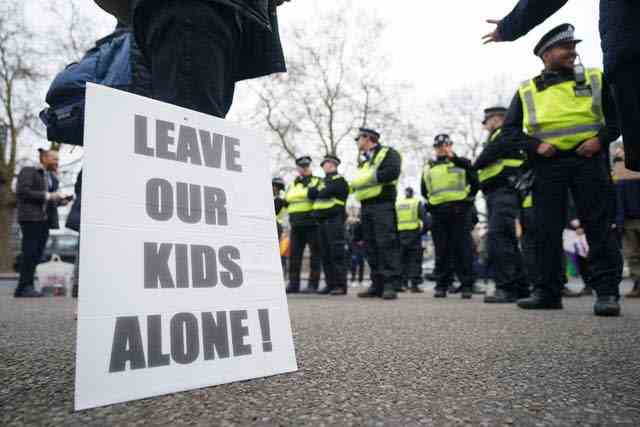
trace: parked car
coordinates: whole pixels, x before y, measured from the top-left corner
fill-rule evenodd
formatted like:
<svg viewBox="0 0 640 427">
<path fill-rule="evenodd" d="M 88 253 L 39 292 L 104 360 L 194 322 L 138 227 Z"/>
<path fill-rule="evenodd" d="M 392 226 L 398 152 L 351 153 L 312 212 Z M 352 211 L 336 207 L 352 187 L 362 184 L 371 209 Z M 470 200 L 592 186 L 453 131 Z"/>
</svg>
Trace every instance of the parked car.
<svg viewBox="0 0 640 427">
<path fill-rule="evenodd" d="M 53 254 L 57 254 L 63 262 L 71 263 L 75 263 L 79 242 L 78 235 L 74 234 L 51 234 L 48 240 L 40 262 L 46 262 L 50 260 Z M 20 252 L 16 257 L 14 268 L 16 272 L 19 272 L 22 255 Z"/>
</svg>

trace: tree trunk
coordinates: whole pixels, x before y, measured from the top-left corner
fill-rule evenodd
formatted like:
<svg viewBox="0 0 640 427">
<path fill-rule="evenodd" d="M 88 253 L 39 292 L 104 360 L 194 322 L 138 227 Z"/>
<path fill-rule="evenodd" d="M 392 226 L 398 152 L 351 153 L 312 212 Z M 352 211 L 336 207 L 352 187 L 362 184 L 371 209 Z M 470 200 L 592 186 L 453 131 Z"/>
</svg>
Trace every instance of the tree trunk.
<svg viewBox="0 0 640 427">
<path fill-rule="evenodd" d="M 15 248 L 12 233 L 12 228 L 14 217 L 15 208 L 14 197 L 10 189 L 5 186 L 0 186 L 0 272 L 12 272 L 15 258 Z"/>
</svg>

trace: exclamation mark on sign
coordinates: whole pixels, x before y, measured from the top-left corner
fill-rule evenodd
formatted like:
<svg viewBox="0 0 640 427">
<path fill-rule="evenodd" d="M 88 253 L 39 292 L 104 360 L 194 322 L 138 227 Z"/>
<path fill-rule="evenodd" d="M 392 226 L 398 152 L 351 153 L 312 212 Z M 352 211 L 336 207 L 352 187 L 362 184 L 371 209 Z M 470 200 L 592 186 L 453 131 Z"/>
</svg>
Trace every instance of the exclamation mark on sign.
<svg viewBox="0 0 640 427">
<path fill-rule="evenodd" d="M 259 309 L 258 311 L 263 341 L 263 352 L 272 352 L 272 346 L 270 330 L 269 313 L 267 309 Z"/>
</svg>

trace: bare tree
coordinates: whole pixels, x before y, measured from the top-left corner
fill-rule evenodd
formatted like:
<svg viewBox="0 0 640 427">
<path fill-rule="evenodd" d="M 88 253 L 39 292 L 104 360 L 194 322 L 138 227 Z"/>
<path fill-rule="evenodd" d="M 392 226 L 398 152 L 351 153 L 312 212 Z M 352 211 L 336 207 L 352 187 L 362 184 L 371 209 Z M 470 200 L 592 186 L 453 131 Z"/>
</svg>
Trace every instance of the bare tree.
<svg viewBox="0 0 640 427">
<path fill-rule="evenodd" d="M 34 94 L 35 84 L 43 78 L 37 67 L 37 53 L 32 45 L 33 36 L 25 24 L 20 1 L 10 0 L 0 5 L 0 105 L 1 109 L 0 114 L 0 271 L 7 271 L 12 264 L 13 254 L 9 247 L 11 227 L 15 208 L 15 196 L 11 187 L 16 171 L 16 162 L 18 146 L 21 136 L 26 129 L 30 128 L 36 119 L 35 113 L 37 109 L 33 100 L 38 98 Z"/>
</svg>

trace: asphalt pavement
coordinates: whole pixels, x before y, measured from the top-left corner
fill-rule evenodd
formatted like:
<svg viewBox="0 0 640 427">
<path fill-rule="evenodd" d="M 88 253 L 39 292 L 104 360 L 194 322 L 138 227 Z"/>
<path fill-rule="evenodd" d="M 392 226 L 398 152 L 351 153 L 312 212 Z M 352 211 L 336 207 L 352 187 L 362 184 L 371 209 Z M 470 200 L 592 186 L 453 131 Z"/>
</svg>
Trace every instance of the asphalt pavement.
<svg viewBox="0 0 640 427">
<path fill-rule="evenodd" d="M 0 426 L 45 425 L 83 426 L 188 425 L 258 425 L 412 426 L 417 425 L 454 426 L 591 426 L 640 426 L 640 301 L 626 300 L 621 318 L 597 318 L 592 315 L 593 297 L 566 300 L 564 311 L 520 311 L 513 305 L 485 305 L 477 295 L 472 301 L 463 301 L 457 296 L 435 301 L 429 291 L 422 295 L 403 294 L 398 301 L 358 300 L 353 293 L 347 297 L 296 296 L 289 299 L 299 369 L 296 373 L 214 387 L 73 413 L 75 339 L 74 302 L 69 298 L 13 300 L 11 282 L 0 283 Z"/>
</svg>

